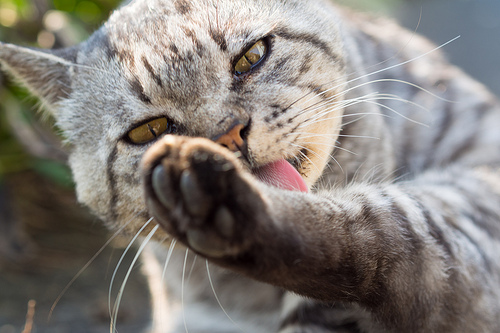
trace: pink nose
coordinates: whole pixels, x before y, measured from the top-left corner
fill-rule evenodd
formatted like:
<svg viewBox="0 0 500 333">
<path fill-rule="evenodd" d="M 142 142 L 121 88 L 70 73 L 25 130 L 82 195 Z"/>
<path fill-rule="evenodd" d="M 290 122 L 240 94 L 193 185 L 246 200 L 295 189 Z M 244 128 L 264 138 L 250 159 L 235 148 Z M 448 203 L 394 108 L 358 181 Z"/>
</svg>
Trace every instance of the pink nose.
<svg viewBox="0 0 500 333">
<path fill-rule="evenodd" d="M 242 124 L 237 124 L 231 128 L 228 132 L 222 135 L 215 140 L 215 142 L 225 147 L 234 152 L 243 150 L 245 143 L 241 136 L 241 131 L 245 126 Z"/>
</svg>

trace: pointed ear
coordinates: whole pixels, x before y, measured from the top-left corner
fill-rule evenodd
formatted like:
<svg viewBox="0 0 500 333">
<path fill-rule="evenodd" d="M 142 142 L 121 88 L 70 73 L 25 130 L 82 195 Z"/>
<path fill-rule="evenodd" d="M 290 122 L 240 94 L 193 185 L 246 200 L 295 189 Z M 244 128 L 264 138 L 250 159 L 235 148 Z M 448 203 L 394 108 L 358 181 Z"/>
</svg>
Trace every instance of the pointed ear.
<svg viewBox="0 0 500 333">
<path fill-rule="evenodd" d="M 68 96 L 71 92 L 71 78 L 72 68 L 75 64 L 78 47 L 75 47 L 53 51 L 32 49 L 4 43 L 0 43 L 0 61 L 2 68 L 16 78 L 44 103 L 51 110 L 59 100 Z"/>
</svg>

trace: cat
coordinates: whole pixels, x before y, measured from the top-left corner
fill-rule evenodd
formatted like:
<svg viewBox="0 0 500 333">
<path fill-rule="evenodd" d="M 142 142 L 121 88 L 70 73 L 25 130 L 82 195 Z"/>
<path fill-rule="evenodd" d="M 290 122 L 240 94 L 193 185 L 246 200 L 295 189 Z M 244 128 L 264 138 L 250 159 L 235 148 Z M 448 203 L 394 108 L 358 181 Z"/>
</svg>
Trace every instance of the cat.
<svg viewBox="0 0 500 333">
<path fill-rule="evenodd" d="M 8 44 L 0 44 L 1 66 L 39 97 L 65 137 L 78 198 L 112 229 L 140 235 L 148 242 L 146 267 L 156 260 L 165 266 L 166 289 L 160 284 L 150 292 L 157 303 L 151 332 L 366 332 L 498 332 L 500 328 L 500 172 L 500 108 L 497 99 L 485 88 L 448 63 L 436 46 L 388 20 L 357 14 L 324 0 L 135 0 L 113 12 L 108 21 L 83 44 L 60 50 L 36 50 Z M 160 279 L 159 274 L 150 274 L 150 279 Z"/>
</svg>

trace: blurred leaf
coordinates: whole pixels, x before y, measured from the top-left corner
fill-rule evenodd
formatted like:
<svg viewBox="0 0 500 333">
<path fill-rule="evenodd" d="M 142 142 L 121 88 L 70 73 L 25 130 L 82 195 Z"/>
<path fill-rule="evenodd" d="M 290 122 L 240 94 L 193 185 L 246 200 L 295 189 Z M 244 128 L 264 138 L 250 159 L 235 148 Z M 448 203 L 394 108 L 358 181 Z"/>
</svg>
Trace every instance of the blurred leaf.
<svg viewBox="0 0 500 333">
<path fill-rule="evenodd" d="M 75 11 L 78 17 L 83 21 L 88 24 L 93 24 L 100 23 L 102 19 L 102 12 L 99 6 L 97 6 L 94 2 L 88 1 L 80 1 L 76 7 Z"/>
<path fill-rule="evenodd" d="M 62 186 L 67 187 L 73 187 L 74 185 L 71 172 L 68 166 L 64 165 L 60 163 L 48 160 L 36 159 L 33 164 L 33 169 L 42 175 Z"/>
<path fill-rule="evenodd" d="M 75 0 L 55 0 L 53 1 L 54 7 L 55 9 L 66 12 L 70 12 L 74 10 L 76 6 L 77 1 Z"/>
<path fill-rule="evenodd" d="M 64 26 L 64 36 L 68 37 L 63 42 L 78 42 L 87 37 L 100 24 L 106 20 L 111 10 L 116 7 L 122 1 L 116 0 L 46 0 L 47 7 L 42 0 L 42 6 L 35 6 L 35 2 L 40 0 L 0 0 L 0 40 L 17 44 L 40 47 L 37 43 L 40 32 L 47 29 L 43 19 L 46 13 L 39 12 L 37 8 L 45 8 L 49 10 L 56 10 L 68 16 L 70 22 Z M 56 162 L 35 158 L 27 154 L 24 149 L 12 136 L 10 127 L 6 121 L 4 110 L 0 109 L 0 180 L 4 174 L 31 169 L 35 170 L 55 182 L 64 186 L 73 186 L 71 174 L 68 167 Z M 14 100 L 9 102 L 10 107 L 20 110 L 30 109 L 36 110 L 35 103 L 25 89 L 13 84 L 0 86 L 0 96 L 6 96 L 4 92 L 8 91 L 8 96 L 15 96 Z M 27 117 L 28 122 L 33 121 L 36 112 L 22 112 L 23 116 Z M 2 102 L 2 107 L 8 107 L 5 98 Z M 1 16 L 5 14 L 3 22 Z"/>
</svg>

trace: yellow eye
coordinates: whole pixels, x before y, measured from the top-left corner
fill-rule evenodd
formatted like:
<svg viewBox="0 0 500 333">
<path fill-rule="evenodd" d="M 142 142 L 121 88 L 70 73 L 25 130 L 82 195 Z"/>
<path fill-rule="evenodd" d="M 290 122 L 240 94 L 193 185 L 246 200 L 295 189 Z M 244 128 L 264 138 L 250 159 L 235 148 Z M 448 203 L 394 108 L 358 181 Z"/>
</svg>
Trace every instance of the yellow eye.
<svg viewBox="0 0 500 333">
<path fill-rule="evenodd" d="M 260 63 L 267 53 L 267 47 L 266 43 L 262 40 L 260 40 L 251 47 L 249 51 L 245 53 L 245 55 L 241 58 L 239 60 L 235 66 L 235 70 L 236 74 L 243 74 L 248 72 L 252 69 L 259 63 Z"/>
<path fill-rule="evenodd" d="M 137 144 L 143 144 L 153 140 L 163 133 L 168 129 L 168 123 L 167 119 L 163 117 L 164 118 L 159 118 L 151 121 L 145 124 L 139 126 L 128 132 L 128 137 L 132 143 Z"/>
</svg>

